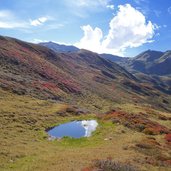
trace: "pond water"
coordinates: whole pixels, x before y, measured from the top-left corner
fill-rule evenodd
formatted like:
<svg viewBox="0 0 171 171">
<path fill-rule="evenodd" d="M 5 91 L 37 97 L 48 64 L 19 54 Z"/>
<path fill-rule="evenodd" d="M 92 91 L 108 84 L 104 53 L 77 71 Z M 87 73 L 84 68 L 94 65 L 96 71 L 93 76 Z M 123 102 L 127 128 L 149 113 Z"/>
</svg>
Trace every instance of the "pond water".
<svg viewBox="0 0 171 171">
<path fill-rule="evenodd" d="M 98 125 L 97 121 L 95 120 L 83 120 L 81 121 L 74 121 L 62 124 L 58 126 L 54 127 L 48 131 L 48 133 L 51 137 L 56 138 L 61 138 L 65 136 L 67 136 L 75 138 L 87 137 L 91 136 L 92 132 L 96 130 L 96 128 Z"/>
</svg>

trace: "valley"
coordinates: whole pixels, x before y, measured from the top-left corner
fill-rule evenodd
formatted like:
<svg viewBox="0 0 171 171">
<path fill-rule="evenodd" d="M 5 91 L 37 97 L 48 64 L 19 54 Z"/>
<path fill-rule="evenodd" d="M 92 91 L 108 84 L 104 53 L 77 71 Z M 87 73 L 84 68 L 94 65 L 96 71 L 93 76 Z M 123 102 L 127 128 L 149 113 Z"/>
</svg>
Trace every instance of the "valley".
<svg viewBox="0 0 171 171">
<path fill-rule="evenodd" d="M 151 170 L 149 171 L 164 170 L 169 171 L 171 167 L 171 118 L 170 73 L 156 75 L 128 69 L 122 65 L 103 58 L 99 54 L 83 49 L 76 51 L 58 52 L 48 48 L 39 44 L 28 43 L 17 39 L 0 36 L 0 129 L 0 171 L 8 171 L 13 170 L 20 171 L 27 171 L 31 170 L 42 171 L 50 170 L 67 171 L 92 171 L 100 169 L 105 170 L 107 164 L 112 163 L 110 167 L 117 167 L 119 165 L 124 168 L 130 168 L 130 170 Z M 89 120 L 92 119 L 97 120 L 99 124 L 96 131 L 92 132 L 92 136 L 75 139 L 67 137 L 60 139 L 50 140 L 46 131 L 47 129 L 60 124 L 76 120 Z M 114 162 L 118 162 L 115 166 Z"/>
</svg>

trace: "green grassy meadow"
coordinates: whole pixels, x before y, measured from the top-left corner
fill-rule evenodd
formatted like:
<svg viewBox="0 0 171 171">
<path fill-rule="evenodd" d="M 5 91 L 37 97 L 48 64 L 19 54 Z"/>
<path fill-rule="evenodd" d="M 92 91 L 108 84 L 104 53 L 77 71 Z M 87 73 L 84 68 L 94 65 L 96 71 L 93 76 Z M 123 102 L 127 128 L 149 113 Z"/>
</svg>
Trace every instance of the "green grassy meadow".
<svg viewBox="0 0 171 171">
<path fill-rule="evenodd" d="M 27 96 L 20 96 L 1 90 L 0 91 L 0 129 L 0 171 L 45 171 L 49 170 L 54 171 L 79 171 L 87 167 L 91 166 L 93 161 L 97 159 L 102 159 L 111 158 L 114 160 L 132 164 L 141 169 L 142 170 L 146 170 L 150 168 L 150 170 L 165 169 L 167 171 L 168 167 L 149 164 L 145 162 L 146 153 L 135 150 L 135 144 L 143 139 L 147 137 L 147 135 L 128 128 L 120 124 L 114 123 L 110 120 L 103 119 L 103 115 L 92 113 L 81 115 L 77 115 L 66 113 L 64 112 L 69 105 L 46 100 L 41 100 Z M 90 138 L 73 139 L 68 137 L 52 141 L 48 141 L 48 136 L 45 130 L 53 126 L 73 120 L 81 120 L 84 119 L 96 119 L 99 124 L 97 129 Z M 122 108 L 128 111 L 128 108 L 135 112 L 140 111 L 142 107 L 132 106 L 127 104 Z M 163 135 L 155 136 L 160 143 L 164 144 Z M 60 116 L 59 113 L 66 114 Z"/>
</svg>

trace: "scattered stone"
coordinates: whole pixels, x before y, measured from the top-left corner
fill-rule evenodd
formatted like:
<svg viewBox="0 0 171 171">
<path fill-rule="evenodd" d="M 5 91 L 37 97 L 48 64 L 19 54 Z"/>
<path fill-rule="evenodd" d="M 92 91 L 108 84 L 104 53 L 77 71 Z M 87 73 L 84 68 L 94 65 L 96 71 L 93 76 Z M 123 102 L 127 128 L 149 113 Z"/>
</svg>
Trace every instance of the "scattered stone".
<svg viewBox="0 0 171 171">
<path fill-rule="evenodd" d="M 11 158 L 10 162 L 13 163 L 14 162 Z"/>
<path fill-rule="evenodd" d="M 57 137 L 49 136 L 48 139 L 50 141 L 54 141 L 56 138 Z"/>
<path fill-rule="evenodd" d="M 112 137 L 108 137 L 110 138 L 106 138 L 104 139 L 105 141 L 112 140 Z"/>
</svg>

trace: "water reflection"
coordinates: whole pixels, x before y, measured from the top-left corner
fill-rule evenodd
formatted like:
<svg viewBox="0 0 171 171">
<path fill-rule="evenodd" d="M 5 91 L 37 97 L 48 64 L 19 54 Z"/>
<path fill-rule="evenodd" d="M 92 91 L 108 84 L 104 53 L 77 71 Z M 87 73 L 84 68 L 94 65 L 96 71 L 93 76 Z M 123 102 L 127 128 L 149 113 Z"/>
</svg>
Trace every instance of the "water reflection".
<svg viewBox="0 0 171 171">
<path fill-rule="evenodd" d="M 85 135 L 83 136 L 88 137 L 90 137 L 92 132 L 96 130 L 96 128 L 98 125 L 97 121 L 95 120 L 88 120 L 90 121 L 86 120 L 82 120 L 84 121 L 81 121 L 81 125 L 84 127 L 85 131 Z"/>
<path fill-rule="evenodd" d="M 75 138 L 86 137 L 90 137 L 93 131 L 95 131 L 98 125 L 97 121 L 95 120 L 84 120 L 80 121 L 74 121 L 62 124 L 53 128 L 48 131 L 48 135 L 49 133 L 50 137 L 57 138 L 61 138 L 65 136 L 67 136 Z"/>
</svg>

